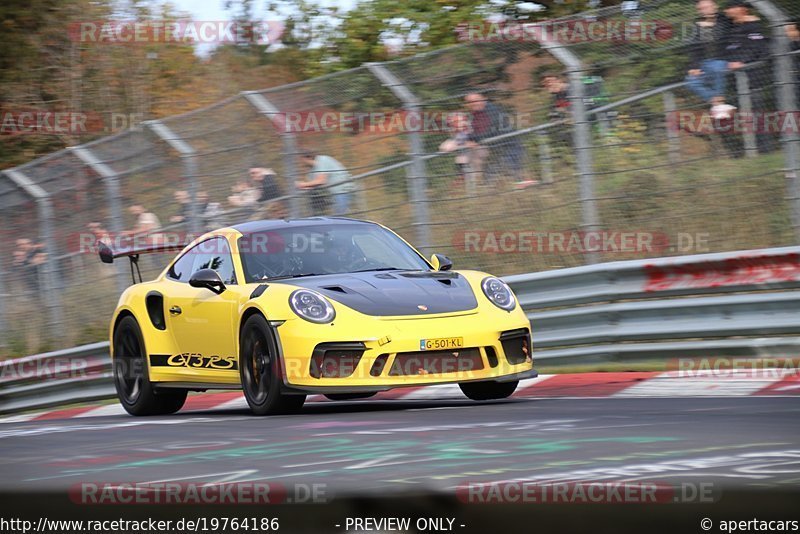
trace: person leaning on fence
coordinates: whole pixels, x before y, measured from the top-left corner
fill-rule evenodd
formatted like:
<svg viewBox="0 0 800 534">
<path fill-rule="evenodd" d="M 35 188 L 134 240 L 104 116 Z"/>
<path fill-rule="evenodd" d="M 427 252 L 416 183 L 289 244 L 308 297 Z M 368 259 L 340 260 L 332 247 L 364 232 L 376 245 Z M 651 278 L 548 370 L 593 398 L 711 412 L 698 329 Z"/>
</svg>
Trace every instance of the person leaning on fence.
<svg viewBox="0 0 800 534">
<path fill-rule="evenodd" d="M 770 57 L 770 42 L 764 30 L 762 20 L 752 13 L 750 4 L 745 0 L 730 0 L 725 6 L 725 14 L 732 21 L 726 40 L 726 58 L 728 62 L 728 68 L 734 71 L 741 69 L 746 65 L 759 62 L 763 63 L 746 71 L 749 87 L 752 112 L 756 117 L 766 111 L 769 96 L 768 91 L 772 84 L 772 74 L 771 67 L 767 62 Z M 777 141 L 774 135 L 760 130 L 756 135 L 758 151 L 764 153 L 769 152 L 777 147 Z"/>
<path fill-rule="evenodd" d="M 233 194 L 228 197 L 228 201 L 231 206 L 239 208 L 255 208 L 261 196 L 260 186 L 254 178 L 257 171 L 256 167 L 249 171 L 250 180 L 241 181 L 230 188 Z"/>
<path fill-rule="evenodd" d="M 342 164 L 331 156 L 319 154 L 313 151 L 305 151 L 301 157 L 302 162 L 309 171 L 306 179 L 296 181 L 296 187 L 308 194 L 312 212 L 316 214 L 326 214 L 331 206 L 331 200 L 333 205 L 333 214 L 340 216 L 349 212 L 352 195 L 355 189 L 355 185 L 351 180 L 350 174 Z"/>
<path fill-rule="evenodd" d="M 189 220 L 191 212 L 190 194 L 185 190 L 177 190 L 173 192 L 173 198 L 180 208 L 179 213 L 170 217 L 170 223 L 183 223 Z"/>
<path fill-rule="evenodd" d="M 791 51 L 794 52 L 793 57 L 793 64 L 795 78 L 794 82 L 796 86 L 796 105 L 800 108 L 800 21 L 796 20 L 791 23 L 786 25 L 784 28 L 790 43 Z"/>
<path fill-rule="evenodd" d="M 690 65 L 686 79 L 688 89 L 706 102 L 711 104 L 711 116 L 720 119 L 730 117 L 735 108 L 725 102 L 726 80 L 726 74 L 728 70 L 725 47 L 730 29 L 731 21 L 719 11 L 717 3 L 713 0 L 698 0 L 695 5 L 700 18 L 694 23 L 693 32 L 689 42 Z"/>
<path fill-rule="evenodd" d="M 44 251 L 44 246 L 40 243 L 33 243 L 30 239 L 24 238 L 18 238 L 15 243 L 15 248 L 12 257 L 12 267 L 17 273 L 22 286 L 25 288 L 26 292 L 31 292 L 38 296 L 38 267 L 46 262 L 47 255 Z"/>
<path fill-rule="evenodd" d="M 285 200 L 281 199 L 284 195 L 283 188 L 279 182 L 277 174 L 270 168 L 259 167 L 250 170 L 251 177 L 255 182 L 260 193 L 258 200 L 262 207 L 261 212 L 267 218 L 284 218 L 288 215 L 288 211 Z"/>
<path fill-rule="evenodd" d="M 514 131 L 514 122 L 509 114 L 504 112 L 498 105 L 488 100 L 486 96 L 476 92 L 466 94 L 464 98 L 465 104 L 471 115 L 471 132 L 468 137 L 469 141 L 482 144 L 486 139 Z M 524 162 L 524 149 L 518 137 L 514 136 L 503 140 L 486 145 L 489 151 L 489 160 L 485 167 L 486 171 L 484 175 L 495 175 L 498 167 L 500 171 L 511 174 L 516 181 L 515 187 L 522 188 L 539 183 L 527 177 Z"/>
<path fill-rule="evenodd" d="M 559 147 L 571 148 L 573 141 L 571 129 L 568 124 L 571 120 L 571 103 L 570 98 L 569 85 L 562 76 L 555 74 L 547 74 L 542 77 L 541 83 L 544 89 L 550 96 L 550 101 L 548 109 L 548 121 L 553 122 L 562 122 L 548 129 L 547 133 L 551 143 Z"/>
<path fill-rule="evenodd" d="M 467 180 L 471 180 L 475 183 L 481 182 L 483 178 L 482 173 L 483 165 L 488 149 L 468 139 L 471 132 L 469 117 L 464 113 L 453 113 L 447 117 L 447 125 L 452 135 L 439 146 L 439 152 L 455 152 L 455 163 L 458 175 L 453 185 L 457 187 L 462 187 Z"/>
</svg>

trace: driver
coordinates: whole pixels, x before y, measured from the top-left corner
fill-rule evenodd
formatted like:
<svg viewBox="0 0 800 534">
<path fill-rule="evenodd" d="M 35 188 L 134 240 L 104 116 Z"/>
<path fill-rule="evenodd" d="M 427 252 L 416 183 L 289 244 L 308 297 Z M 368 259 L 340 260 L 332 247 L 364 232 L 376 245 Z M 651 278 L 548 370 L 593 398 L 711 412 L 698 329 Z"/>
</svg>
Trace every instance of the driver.
<svg viewBox="0 0 800 534">
<path fill-rule="evenodd" d="M 352 269 L 355 264 L 363 258 L 350 238 L 330 235 L 326 237 L 325 246 L 326 258 L 330 265 L 326 265 L 328 272 L 346 272 Z"/>
</svg>

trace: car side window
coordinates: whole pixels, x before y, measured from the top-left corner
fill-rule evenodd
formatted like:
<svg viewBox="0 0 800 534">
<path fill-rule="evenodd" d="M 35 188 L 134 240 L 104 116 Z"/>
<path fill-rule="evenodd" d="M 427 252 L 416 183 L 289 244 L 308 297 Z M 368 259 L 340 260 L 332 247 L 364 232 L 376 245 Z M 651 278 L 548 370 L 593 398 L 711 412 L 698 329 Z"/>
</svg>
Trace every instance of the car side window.
<svg viewBox="0 0 800 534">
<path fill-rule="evenodd" d="M 236 283 L 232 257 L 229 245 L 226 239 L 219 237 L 202 242 L 198 244 L 192 268 L 192 273 L 208 268 L 216 270 L 223 282 L 228 285 Z"/>
<path fill-rule="evenodd" d="M 197 251 L 198 245 L 188 251 L 175 262 L 173 264 L 170 268 L 167 274 L 168 278 L 177 281 L 188 283 L 190 277 L 192 273 L 192 268 Z"/>
<path fill-rule="evenodd" d="M 217 237 L 202 242 L 189 250 L 175 262 L 168 272 L 168 277 L 174 280 L 188 283 L 192 274 L 202 269 L 210 268 L 218 272 L 223 282 L 228 285 L 236 284 L 236 280 L 232 257 L 228 242 L 223 238 Z"/>
</svg>

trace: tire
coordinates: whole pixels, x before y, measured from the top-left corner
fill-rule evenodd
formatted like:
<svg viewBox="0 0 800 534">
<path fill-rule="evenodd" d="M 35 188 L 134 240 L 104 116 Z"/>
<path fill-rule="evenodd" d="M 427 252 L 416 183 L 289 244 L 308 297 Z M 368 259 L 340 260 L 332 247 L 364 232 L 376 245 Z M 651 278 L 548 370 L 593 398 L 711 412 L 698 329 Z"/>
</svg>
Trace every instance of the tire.
<svg viewBox="0 0 800 534">
<path fill-rule="evenodd" d="M 113 376 L 119 402 L 128 413 L 135 416 L 167 415 L 177 412 L 184 405 L 188 391 L 179 389 L 156 389 L 149 379 L 146 350 L 140 327 L 133 316 L 125 316 L 115 328 L 113 339 L 114 349 Z"/>
<path fill-rule="evenodd" d="M 330 400 L 335 401 L 342 401 L 364 399 L 369 398 L 374 396 L 378 392 L 366 392 L 362 393 L 350 393 L 328 394 L 323 395 Z"/>
<path fill-rule="evenodd" d="M 261 416 L 298 412 L 306 400 L 306 395 L 287 395 L 282 393 L 281 365 L 274 333 L 263 316 L 256 314 L 247 319 L 242 328 L 240 336 L 239 370 L 244 395 L 253 414 Z"/>
<path fill-rule="evenodd" d="M 459 386 L 466 397 L 475 401 L 494 400 L 507 398 L 514 393 L 518 385 L 518 381 L 504 382 L 485 381 L 483 382 L 474 382 L 460 383 Z"/>
</svg>

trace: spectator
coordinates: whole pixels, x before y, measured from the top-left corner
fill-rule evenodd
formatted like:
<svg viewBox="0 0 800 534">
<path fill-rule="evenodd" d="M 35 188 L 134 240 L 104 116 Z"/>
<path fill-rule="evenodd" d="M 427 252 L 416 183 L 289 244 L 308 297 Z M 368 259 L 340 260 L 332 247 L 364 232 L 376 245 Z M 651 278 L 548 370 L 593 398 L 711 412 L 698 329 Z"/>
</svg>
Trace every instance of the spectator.
<svg viewBox="0 0 800 534">
<path fill-rule="evenodd" d="M 173 194 L 173 198 L 180 208 L 180 212 L 170 218 L 170 223 L 183 223 L 189 220 L 191 213 L 191 209 L 190 196 L 188 192 L 184 190 L 176 190 Z"/>
<path fill-rule="evenodd" d="M 499 106 L 489 101 L 486 96 L 478 93 L 469 93 L 464 98 L 466 106 L 471 114 L 471 131 L 467 140 L 477 144 L 489 138 L 514 131 L 507 117 Z M 507 172 L 511 173 L 516 180 L 515 187 L 520 188 L 536 184 L 539 182 L 527 178 L 523 169 L 524 150 L 518 137 L 511 137 L 502 141 L 494 143 L 488 147 L 493 160 L 486 169 L 494 174 L 493 166 L 497 165 Z"/>
<path fill-rule="evenodd" d="M 97 222 L 91 222 L 86 226 L 93 235 L 95 243 L 98 242 L 102 242 L 108 245 L 112 244 L 113 240 L 110 234 L 106 229 L 102 227 L 101 223 Z"/>
<path fill-rule="evenodd" d="M 148 233 L 160 229 L 161 225 L 157 216 L 151 212 L 146 211 L 144 207 L 140 205 L 133 205 L 129 207 L 129 212 L 136 217 L 136 221 L 134 227 L 131 231 L 132 234 Z"/>
<path fill-rule="evenodd" d="M 331 156 L 324 155 L 311 151 L 307 151 L 302 156 L 302 162 L 310 170 L 306 179 L 296 181 L 296 188 L 309 192 L 312 211 L 316 214 L 327 214 L 331 201 L 329 197 L 333 196 L 333 215 L 343 215 L 348 214 L 352 195 L 355 189 L 350 175 L 342 164 Z"/>
<path fill-rule="evenodd" d="M 253 208 L 258 204 L 261 194 L 259 187 L 254 180 L 239 182 L 231 188 L 233 193 L 233 194 L 228 197 L 228 201 L 232 206 L 237 207 Z"/>
<path fill-rule="evenodd" d="M 47 255 L 43 250 L 44 246 L 40 243 L 34 244 L 30 239 L 24 238 L 20 238 L 16 240 L 16 246 L 13 253 L 12 266 L 18 273 L 20 279 L 26 290 L 33 293 L 38 294 L 38 267 L 46 261 Z"/>
<path fill-rule="evenodd" d="M 725 14 L 732 22 L 726 42 L 726 54 L 728 62 L 728 68 L 735 71 L 742 68 L 747 64 L 760 62 L 764 63 L 747 71 L 753 114 L 766 112 L 767 102 L 767 91 L 771 83 L 772 78 L 770 66 L 766 62 L 770 55 L 769 41 L 762 29 L 761 19 L 751 13 L 750 4 L 745 0 L 729 0 L 725 7 Z M 765 132 L 759 132 L 756 136 L 758 150 L 763 153 L 769 152 L 777 146 L 776 138 L 772 135 Z"/>
<path fill-rule="evenodd" d="M 468 116 L 462 112 L 448 116 L 447 122 L 452 134 L 450 138 L 441 143 L 438 151 L 445 152 L 456 152 L 455 162 L 458 172 L 457 185 L 462 185 L 469 172 L 477 183 L 482 180 L 483 163 L 486 157 L 487 149 L 468 139 L 471 132 Z"/>
<path fill-rule="evenodd" d="M 262 213 L 268 218 L 285 218 L 288 214 L 285 200 L 280 199 L 284 194 L 276 173 L 270 168 L 255 167 L 250 169 L 250 176 L 260 193 L 258 201 L 263 207 Z"/>
<path fill-rule="evenodd" d="M 686 79 L 688 88 L 706 102 L 711 103 L 711 116 L 720 119 L 730 117 L 735 107 L 725 103 L 726 74 L 728 69 L 728 63 L 726 59 L 725 45 L 730 29 L 730 20 L 719 12 L 717 3 L 713 0 L 697 0 L 696 8 L 700 18 L 695 22 L 690 42 L 690 66 Z"/>
<path fill-rule="evenodd" d="M 551 96 L 551 102 L 548 117 L 550 121 L 569 120 L 570 107 L 569 92 L 569 85 L 562 77 L 554 74 L 544 75 L 542 80 L 542 84 L 545 89 Z"/>
<path fill-rule="evenodd" d="M 760 19 L 750 11 L 750 3 L 746 0 L 729 0 L 725 8 L 725 14 L 732 21 L 726 41 L 726 55 L 728 62 L 728 68 L 734 70 L 742 68 L 747 64 L 765 60 L 769 58 L 769 40 L 763 31 Z"/>
<path fill-rule="evenodd" d="M 798 21 L 794 21 L 794 22 L 785 26 L 785 31 L 790 42 L 791 50 L 796 53 L 793 55 L 794 59 L 794 68 L 796 91 L 796 105 L 800 107 L 800 31 Z"/>
<path fill-rule="evenodd" d="M 800 51 L 800 29 L 798 29 L 798 22 L 794 21 L 784 27 L 786 34 L 790 41 L 792 51 Z"/>
</svg>

